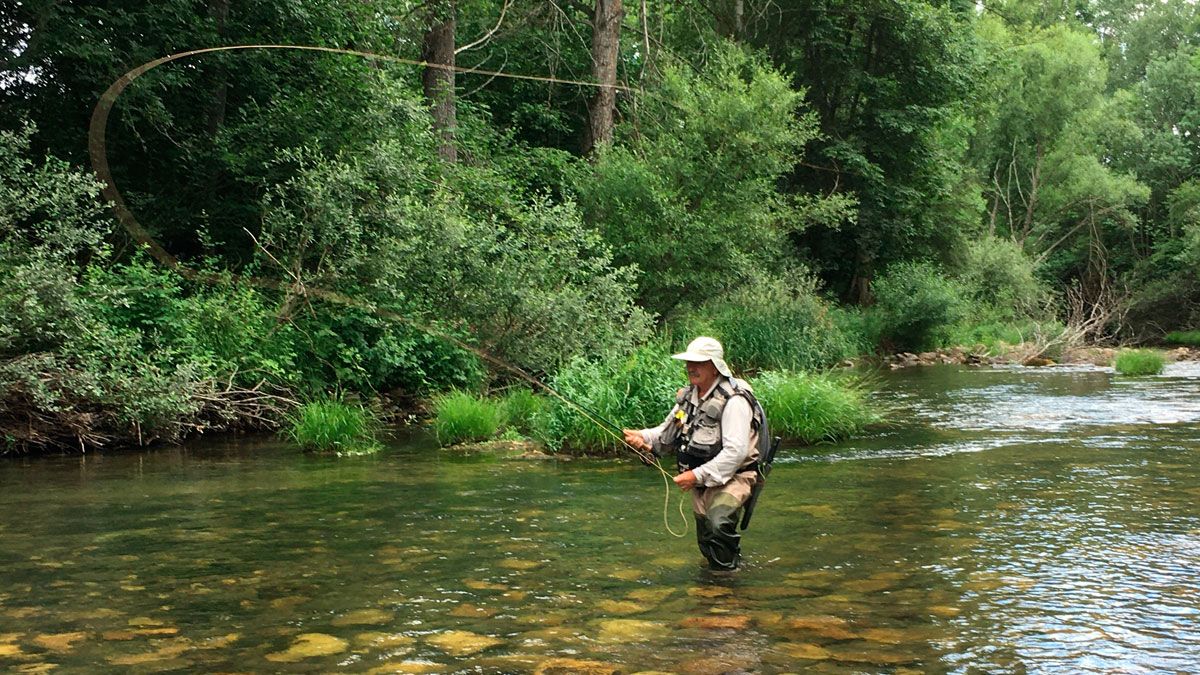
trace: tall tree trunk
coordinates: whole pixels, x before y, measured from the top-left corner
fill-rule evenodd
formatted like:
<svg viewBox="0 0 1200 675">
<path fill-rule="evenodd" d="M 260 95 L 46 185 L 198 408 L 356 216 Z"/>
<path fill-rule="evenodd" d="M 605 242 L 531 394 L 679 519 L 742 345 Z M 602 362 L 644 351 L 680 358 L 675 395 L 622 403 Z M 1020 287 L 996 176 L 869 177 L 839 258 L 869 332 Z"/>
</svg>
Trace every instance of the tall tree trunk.
<svg viewBox="0 0 1200 675">
<path fill-rule="evenodd" d="M 228 84 L 224 65 L 219 61 L 215 64 L 216 78 L 211 90 L 211 95 L 205 110 L 205 127 L 210 137 L 215 137 L 226 117 Z M 226 27 L 230 6 L 230 0 L 208 0 L 208 12 L 215 22 L 217 35 L 222 42 L 226 36 Z"/>
<path fill-rule="evenodd" d="M 720 8 L 714 11 L 716 18 L 716 30 L 719 35 L 737 41 L 742 39 L 745 31 L 744 6 L 744 0 L 723 0 L 719 4 Z"/>
<path fill-rule="evenodd" d="M 439 137 L 439 155 L 451 163 L 458 159 L 455 143 L 456 113 L 455 90 L 455 74 L 453 70 L 427 65 L 422 76 L 424 94 L 431 107 L 433 126 Z M 429 29 L 424 36 L 422 50 L 422 60 L 428 63 L 453 67 L 455 62 L 456 18 L 455 0 L 441 0 L 431 4 Z"/>
<path fill-rule="evenodd" d="M 622 0 L 595 0 L 592 47 L 593 81 L 605 86 L 598 87 L 589 105 L 589 125 L 583 152 L 590 153 L 601 144 L 611 144 L 613 137 L 615 100 L 617 75 L 620 30 L 624 15 Z"/>
</svg>

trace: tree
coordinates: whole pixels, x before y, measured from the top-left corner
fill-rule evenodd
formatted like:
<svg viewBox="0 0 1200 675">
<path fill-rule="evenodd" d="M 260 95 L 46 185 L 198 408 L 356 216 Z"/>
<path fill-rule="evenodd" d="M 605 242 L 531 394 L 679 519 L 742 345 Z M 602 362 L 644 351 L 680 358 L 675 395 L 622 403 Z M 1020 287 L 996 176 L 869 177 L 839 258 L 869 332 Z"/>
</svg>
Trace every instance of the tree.
<svg viewBox="0 0 1200 675">
<path fill-rule="evenodd" d="M 430 5 L 430 25 L 423 38 L 421 59 L 428 63 L 423 72 L 422 81 L 425 98 L 430 104 L 433 117 L 433 125 L 439 136 L 439 156 L 452 163 L 458 158 L 455 142 L 456 113 L 455 82 L 456 8 L 455 0 L 440 0 Z"/>
<path fill-rule="evenodd" d="M 1095 38 L 1077 29 L 1061 26 L 1018 33 L 995 23 L 990 26 L 994 74 L 991 105 L 982 115 L 974 145 L 981 175 L 986 176 L 989 232 L 1012 239 L 1043 263 L 1063 282 L 1082 277 L 1087 292 L 1094 294 L 1106 286 L 1112 274 L 1110 248 L 1115 241 L 1130 240 L 1138 225 L 1136 210 L 1148 197 L 1148 189 L 1133 175 L 1112 167 L 1113 149 L 1134 141 L 1139 133 L 1129 118 L 1123 98 L 1106 95 L 1106 70 Z"/>
<path fill-rule="evenodd" d="M 624 18 L 623 0 L 595 0 L 592 24 L 593 32 L 591 52 L 593 81 L 599 84 L 589 104 L 589 119 L 588 134 L 584 144 L 584 153 L 589 153 L 599 146 L 611 144 L 613 137 L 618 60 L 620 45 L 620 33 Z"/>
<path fill-rule="evenodd" d="M 746 24 L 746 42 L 766 48 L 774 62 L 793 75 L 793 87 L 806 91 L 806 100 L 820 121 L 820 137 L 810 145 L 806 161 L 793 169 L 786 189 L 798 194 L 842 194 L 856 198 L 855 220 L 810 229 L 793 239 L 799 251 L 810 259 L 817 271 L 850 301 L 867 302 L 875 270 L 896 259 L 937 255 L 956 246 L 964 229 L 974 226 L 979 206 L 963 154 L 970 121 L 964 115 L 978 76 L 978 56 L 969 10 L 913 0 L 882 2 L 878 0 L 792 0 L 751 12 L 756 18 Z"/>
</svg>

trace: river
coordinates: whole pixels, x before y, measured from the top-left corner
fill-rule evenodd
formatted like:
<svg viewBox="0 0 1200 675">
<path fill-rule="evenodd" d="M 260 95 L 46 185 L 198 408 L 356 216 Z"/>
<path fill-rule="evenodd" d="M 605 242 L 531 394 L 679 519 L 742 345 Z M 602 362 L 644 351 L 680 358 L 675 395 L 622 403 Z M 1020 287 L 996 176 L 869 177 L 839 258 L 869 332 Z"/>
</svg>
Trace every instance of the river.
<svg viewBox="0 0 1200 675">
<path fill-rule="evenodd" d="M 1124 378 L 1094 367 L 968 369 L 950 366 L 909 369 L 875 376 L 893 424 L 852 442 L 806 449 L 785 448 L 744 540 L 745 566 L 732 576 L 703 570 L 690 522 L 682 539 L 678 495 L 672 492 L 665 525 L 663 480 L 638 464 L 596 460 L 524 461 L 440 451 L 421 433 L 405 434 L 373 458 L 308 457 L 279 442 L 224 440 L 139 452 L 0 460 L 0 668 L 21 672 L 663 672 L 696 673 L 749 672 L 1180 672 L 1200 665 L 1200 364 L 1183 362 L 1152 378 Z"/>
</svg>

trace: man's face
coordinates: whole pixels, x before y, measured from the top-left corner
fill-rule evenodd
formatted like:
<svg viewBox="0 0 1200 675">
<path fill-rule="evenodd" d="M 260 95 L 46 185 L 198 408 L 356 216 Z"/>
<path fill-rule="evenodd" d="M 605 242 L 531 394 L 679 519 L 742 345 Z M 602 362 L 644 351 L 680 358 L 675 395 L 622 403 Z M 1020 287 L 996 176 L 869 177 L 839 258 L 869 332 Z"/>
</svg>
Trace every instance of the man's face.
<svg viewBox="0 0 1200 675">
<path fill-rule="evenodd" d="M 712 361 L 696 362 L 686 362 L 686 367 L 689 383 L 697 388 L 702 393 L 708 389 L 716 380 L 719 374 L 715 366 Z"/>
</svg>

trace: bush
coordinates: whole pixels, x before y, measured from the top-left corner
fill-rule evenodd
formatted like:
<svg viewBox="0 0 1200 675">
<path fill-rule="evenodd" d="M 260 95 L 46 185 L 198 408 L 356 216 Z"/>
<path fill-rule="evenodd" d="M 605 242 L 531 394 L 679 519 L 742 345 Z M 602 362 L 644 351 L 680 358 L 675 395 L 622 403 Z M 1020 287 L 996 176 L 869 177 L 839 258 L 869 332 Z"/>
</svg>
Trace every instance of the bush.
<svg viewBox="0 0 1200 675">
<path fill-rule="evenodd" d="M 868 402 L 864 383 L 860 380 L 823 374 L 811 374 L 773 371 L 763 373 L 751 381 L 754 393 L 764 407 L 772 433 L 809 444 L 844 439 L 857 433 L 867 426 L 880 420 L 880 415 Z"/>
<path fill-rule="evenodd" d="M 628 356 L 610 355 L 587 360 L 578 357 L 557 373 L 550 383 L 560 394 L 591 412 L 582 412 L 555 398 L 549 398 L 544 427 L 540 429 L 541 438 L 550 449 L 567 448 L 594 451 L 623 451 L 622 440 L 602 425 L 588 419 L 589 415 L 602 417 L 620 427 L 640 428 L 654 426 L 661 422 L 673 404 L 675 393 L 686 381 L 682 364 L 670 358 L 671 354 L 664 343 L 652 343 L 637 350 Z"/>
<path fill-rule="evenodd" d="M 1200 331 L 1172 331 L 1165 335 L 1164 340 L 1167 344 L 1188 346 L 1193 347 L 1200 347 Z"/>
<path fill-rule="evenodd" d="M 965 316 L 968 306 L 964 299 L 961 287 L 941 274 L 933 265 L 923 262 L 905 262 L 892 265 L 874 284 L 876 303 L 874 310 L 878 314 L 881 325 L 881 339 L 886 345 L 899 350 L 919 350 L 935 348 L 944 344 L 950 328 Z"/>
<path fill-rule="evenodd" d="M 775 279 L 745 285 L 726 295 L 703 304 L 675 323 L 674 334 L 688 340 L 697 335 L 708 335 L 719 339 L 725 348 L 727 359 L 741 370 L 797 370 L 824 369 L 866 350 L 860 337 L 846 333 L 835 320 L 831 308 L 815 293 L 815 281 L 800 277 L 790 283 Z"/>
<path fill-rule="evenodd" d="M 519 434 L 529 437 L 539 436 L 540 425 L 544 423 L 543 417 L 549 405 L 548 399 L 523 386 L 518 386 L 503 395 L 500 402 L 504 415 L 504 423 L 505 427 Z"/>
<path fill-rule="evenodd" d="M 1121 374 L 1133 376 L 1154 375 L 1161 373 L 1165 366 L 1165 359 L 1161 353 L 1151 350 L 1122 350 L 1118 353 L 1114 362 L 1115 371 Z"/>
<path fill-rule="evenodd" d="M 376 437 L 380 426 L 377 416 L 361 404 L 348 402 L 340 397 L 327 397 L 317 399 L 304 404 L 288 417 L 285 436 L 305 449 L 342 454 L 364 454 L 377 451 L 381 447 Z"/>
<path fill-rule="evenodd" d="M 1050 294 L 1043 283 L 1036 276 L 1034 263 L 1015 242 L 1005 239 L 987 237 L 970 243 L 966 248 L 960 271 L 957 276 L 967 297 L 984 307 L 991 308 L 1005 318 L 1024 317 L 1038 313 Z"/>
<path fill-rule="evenodd" d="M 803 93 L 791 88 L 787 77 L 773 68 L 766 59 L 728 43 L 711 52 L 701 73 L 680 65 L 664 66 L 659 95 L 645 99 L 634 124 L 621 128 L 632 137 L 597 154 L 593 163 L 581 164 L 575 187 L 587 221 L 600 231 L 615 251 L 617 264 L 638 266 L 638 303 L 657 314 L 668 315 L 688 297 L 710 297 L 728 292 L 751 278 L 752 269 L 772 259 L 785 245 L 781 223 L 800 229 L 798 210 L 779 194 L 777 184 L 801 158 L 804 145 L 818 134 L 816 117 L 804 108 Z"/>
<path fill-rule="evenodd" d="M 433 399 L 434 420 L 433 427 L 440 446 L 448 446 L 458 443 L 487 440 L 496 435 L 505 421 L 506 415 L 503 403 L 461 390 L 455 390 L 437 395 Z"/>
</svg>

